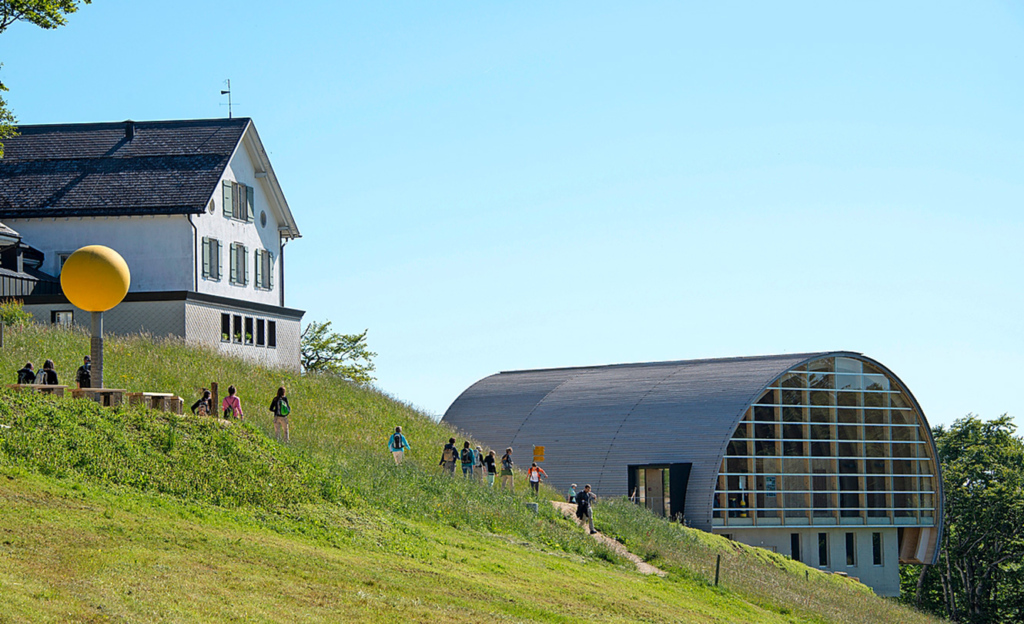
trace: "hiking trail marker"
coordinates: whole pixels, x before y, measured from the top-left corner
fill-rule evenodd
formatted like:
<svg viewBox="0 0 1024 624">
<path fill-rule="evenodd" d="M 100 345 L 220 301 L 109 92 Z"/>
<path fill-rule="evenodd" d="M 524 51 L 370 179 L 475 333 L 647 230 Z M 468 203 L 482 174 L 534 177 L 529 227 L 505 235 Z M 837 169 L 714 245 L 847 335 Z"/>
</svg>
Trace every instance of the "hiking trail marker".
<svg viewBox="0 0 1024 624">
<path fill-rule="evenodd" d="M 64 294 L 73 305 L 91 313 L 91 366 L 92 388 L 103 388 L 103 312 L 117 306 L 124 298 L 130 286 L 130 271 L 124 259 L 113 249 L 100 245 L 90 245 L 79 249 L 69 256 L 61 269 L 60 282 Z"/>
</svg>

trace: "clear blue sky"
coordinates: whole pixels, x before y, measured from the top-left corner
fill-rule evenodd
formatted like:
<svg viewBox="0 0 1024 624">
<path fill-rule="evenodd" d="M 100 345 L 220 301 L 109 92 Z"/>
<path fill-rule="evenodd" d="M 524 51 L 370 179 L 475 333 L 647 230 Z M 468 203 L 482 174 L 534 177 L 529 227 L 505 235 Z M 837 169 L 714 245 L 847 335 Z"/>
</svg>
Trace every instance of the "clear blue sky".
<svg viewBox="0 0 1024 624">
<path fill-rule="evenodd" d="M 288 304 L 348 332 L 369 328 L 381 389 L 439 416 L 470 383 L 500 370 L 840 349 L 863 352 L 889 366 L 911 387 L 934 425 L 968 414 L 1021 416 L 1024 366 L 1024 116 L 1024 7 L 1015 2 L 735 3 L 307 2 L 298 12 L 279 2 L 152 2 L 95 0 L 56 32 L 18 24 L 0 37 L 0 58 L 10 103 L 23 124 L 216 117 L 227 115 L 219 89 L 231 78 L 237 115 L 253 117 L 305 237 L 288 247 Z"/>
</svg>

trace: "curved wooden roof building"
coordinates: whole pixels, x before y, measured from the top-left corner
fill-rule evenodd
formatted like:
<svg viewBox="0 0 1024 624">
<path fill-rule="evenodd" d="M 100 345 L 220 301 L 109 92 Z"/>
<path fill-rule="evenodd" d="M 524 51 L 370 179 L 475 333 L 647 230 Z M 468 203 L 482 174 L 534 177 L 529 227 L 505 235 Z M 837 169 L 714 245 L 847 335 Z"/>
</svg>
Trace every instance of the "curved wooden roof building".
<svg viewBox="0 0 1024 624">
<path fill-rule="evenodd" d="M 557 488 L 590 482 L 602 496 L 634 495 L 657 513 L 682 516 L 691 527 L 740 534 L 743 529 L 823 526 L 900 527 L 900 560 L 933 563 L 942 526 L 941 482 L 935 446 L 924 414 L 907 387 L 885 366 L 857 352 L 826 352 L 504 372 L 484 378 L 461 394 L 442 419 L 498 450 L 514 446 L 519 465 L 529 464 L 531 446 L 545 446 L 544 468 Z M 689 464 L 687 471 L 666 469 Z"/>
</svg>

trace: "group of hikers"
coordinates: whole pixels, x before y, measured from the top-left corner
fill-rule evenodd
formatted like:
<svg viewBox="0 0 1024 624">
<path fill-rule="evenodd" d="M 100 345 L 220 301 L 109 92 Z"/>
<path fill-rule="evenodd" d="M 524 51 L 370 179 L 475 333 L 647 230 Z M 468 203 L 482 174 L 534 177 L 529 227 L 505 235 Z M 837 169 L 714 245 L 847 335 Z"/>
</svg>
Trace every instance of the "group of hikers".
<svg viewBox="0 0 1024 624">
<path fill-rule="evenodd" d="M 457 464 L 461 465 L 462 473 L 465 478 L 475 478 L 478 473 L 481 482 L 486 482 L 489 487 L 493 487 L 500 466 L 502 480 L 501 487 L 514 492 L 514 472 L 513 449 L 508 447 L 498 461 L 494 450 L 490 450 L 485 454 L 480 446 L 473 447 L 469 441 L 464 441 L 461 449 L 457 448 L 454 436 L 443 447 L 439 464 L 448 475 L 454 476 Z M 592 506 L 596 499 L 589 484 L 577 494 L 575 482 L 569 489 L 566 500 L 577 505 L 576 516 L 584 523 L 589 523 L 590 534 L 596 533 L 594 528 Z M 388 447 L 397 466 L 403 463 L 405 454 L 411 447 L 404 435 L 401 426 L 396 426 L 394 432 L 388 437 Z M 547 478 L 547 473 L 533 461 L 527 472 L 527 478 L 534 495 L 538 497 L 541 480 Z"/>
<path fill-rule="evenodd" d="M 46 359 L 41 370 L 35 371 L 32 362 L 27 362 L 23 368 L 17 371 L 17 384 L 26 385 L 59 385 L 58 376 L 52 359 Z M 91 356 L 85 355 L 83 365 L 76 371 L 76 381 L 78 388 L 91 388 Z"/>
<path fill-rule="evenodd" d="M 290 428 L 289 424 L 290 406 L 288 401 L 286 388 L 282 386 L 278 389 L 269 406 L 274 418 L 275 437 L 279 441 L 290 442 Z M 245 416 L 240 398 L 234 385 L 229 385 L 228 394 L 221 403 L 221 410 L 225 419 L 245 420 Z M 191 412 L 198 416 L 210 416 L 214 414 L 212 394 L 210 390 L 203 388 L 201 397 L 191 407 Z"/>
</svg>

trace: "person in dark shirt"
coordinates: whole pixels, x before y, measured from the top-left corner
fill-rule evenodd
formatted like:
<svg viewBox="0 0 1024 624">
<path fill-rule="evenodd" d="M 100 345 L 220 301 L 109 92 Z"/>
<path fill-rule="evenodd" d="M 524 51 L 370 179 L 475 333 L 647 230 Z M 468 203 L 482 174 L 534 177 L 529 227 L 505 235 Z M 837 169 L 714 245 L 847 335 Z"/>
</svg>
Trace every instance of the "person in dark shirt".
<svg viewBox="0 0 1024 624">
<path fill-rule="evenodd" d="M 596 496 L 591 491 L 591 486 L 587 484 L 582 492 L 579 492 L 576 496 L 577 507 L 576 516 L 585 523 L 589 522 L 589 532 L 593 534 L 597 533 L 594 527 L 592 506 Z"/>
<path fill-rule="evenodd" d="M 33 368 L 33 364 L 31 362 L 27 362 L 23 368 L 17 371 L 18 379 L 17 384 L 35 384 L 36 374 Z"/>
<path fill-rule="evenodd" d="M 44 363 L 43 368 L 37 378 L 37 383 L 47 385 L 58 385 L 59 383 L 57 374 L 55 370 L 53 360 L 47 359 Z"/>
<path fill-rule="evenodd" d="M 496 467 L 495 451 L 490 450 L 487 455 L 483 460 L 488 485 L 493 488 L 495 477 L 497 472 Z"/>
<path fill-rule="evenodd" d="M 289 422 L 290 408 L 284 387 L 279 387 L 276 395 L 269 406 L 270 411 L 274 414 L 274 421 L 275 435 L 278 441 L 281 441 L 283 431 L 284 442 L 290 442 Z"/>
<path fill-rule="evenodd" d="M 212 403 L 211 392 L 204 387 L 202 397 L 191 406 L 191 410 L 194 415 L 203 416 L 209 416 L 212 411 Z"/>
<path fill-rule="evenodd" d="M 78 368 L 76 375 L 76 381 L 79 388 L 91 388 L 91 359 L 89 355 L 84 356 L 84 364 Z"/>
</svg>

